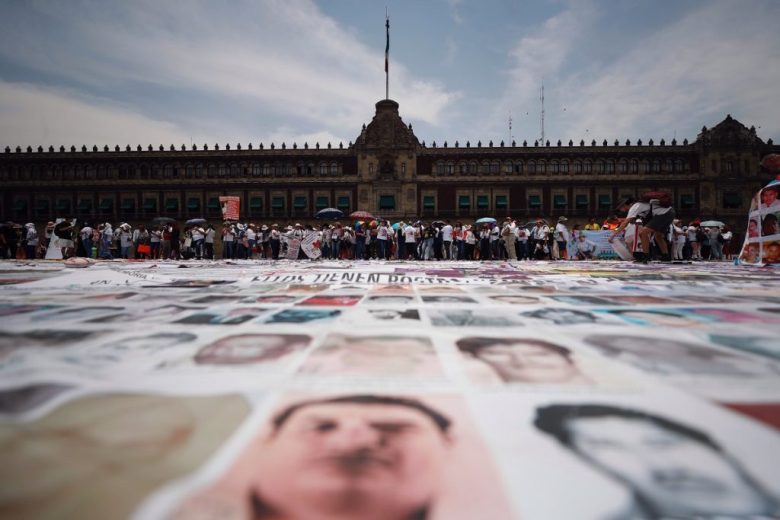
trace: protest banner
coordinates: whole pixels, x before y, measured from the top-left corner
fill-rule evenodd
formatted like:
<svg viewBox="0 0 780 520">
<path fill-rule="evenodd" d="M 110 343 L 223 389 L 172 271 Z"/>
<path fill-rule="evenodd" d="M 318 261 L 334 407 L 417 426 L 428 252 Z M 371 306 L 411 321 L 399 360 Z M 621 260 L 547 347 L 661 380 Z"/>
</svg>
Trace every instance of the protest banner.
<svg viewBox="0 0 780 520">
<path fill-rule="evenodd" d="M 240 217 L 240 197 L 236 196 L 220 196 L 219 199 L 221 207 L 222 215 L 223 220 L 228 220 L 237 221 Z"/>
</svg>

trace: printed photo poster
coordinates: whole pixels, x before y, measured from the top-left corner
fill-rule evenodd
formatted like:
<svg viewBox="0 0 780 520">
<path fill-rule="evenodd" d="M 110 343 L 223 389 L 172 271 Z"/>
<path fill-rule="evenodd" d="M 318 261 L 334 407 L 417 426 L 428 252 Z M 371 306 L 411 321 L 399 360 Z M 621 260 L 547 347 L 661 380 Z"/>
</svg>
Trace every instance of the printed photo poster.
<svg viewBox="0 0 780 520">
<path fill-rule="evenodd" d="M 780 180 L 773 180 L 762 189 L 752 198 L 746 236 L 740 256 L 741 263 L 757 265 L 780 264 L 780 226 L 777 221 L 780 217 Z"/>
<path fill-rule="evenodd" d="M 320 249 L 320 242 L 318 233 L 310 233 L 301 241 L 300 246 L 308 257 L 313 260 L 321 257 L 322 253 Z"/>
<path fill-rule="evenodd" d="M 287 254 L 286 258 L 289 260 L 294 260 L 298 259 L 299 254 L 301 247 L 301 240 L 297 238 L 287 237 Z"/>
<path fill-rule="evenodd" d="M 221 207 L 223 220 L 228 221 L 238 221 L 240 218 L 240 204 L 241 198 L 237 196 L 220 196 L 219 199 Z"/>
<path fill-rule="evenodd" d="M 186 397 L 136 393 L 132 394 L 98 394 L 84 396 L 66 403 L 42 417 L 28 422 L 0 422 L 0 454 L 5 474 L 0 495 L 0 510 L 5 518 L 128 518 L 147 495 L 161 485 L 199 469 L 230 436 L 250 412 L 249 402 L 239 395 L 219 395 Z"/>
<path fill-rule="evenodd" d="M 176 519 L 199 518 L 369 518 L 450 520 L 482 518 L 515 518 L 495 464 L 460 396 L 394 393 L 359 394 L 345 393 L 288 395 L 278 402 L 232 454 L 231 460 L 212 481 L 188 494 L 169 511 L 157 510 L 150 503 L 146 512 Z M 205 511 L 222 513 L 203 516 Z"/>
</svg>

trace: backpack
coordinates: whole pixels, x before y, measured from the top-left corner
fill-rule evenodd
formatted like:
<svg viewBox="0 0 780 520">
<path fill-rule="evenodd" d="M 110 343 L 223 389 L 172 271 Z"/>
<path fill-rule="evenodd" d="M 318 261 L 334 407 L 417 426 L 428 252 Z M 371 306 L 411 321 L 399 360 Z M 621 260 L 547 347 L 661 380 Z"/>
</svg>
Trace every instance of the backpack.
<svg viewBox="0 0 780 520">
<path fill-rule="evenodd" d="M 654 191 L 656 192 L 647 192 L 642 194 L 638 199 L 643 202 L 648 203 L 653 199 L 658 200 L 658 206 L 662 207 L 667 208 L 672 206 L 672 198 L 669 192 Z"/>
</svg>

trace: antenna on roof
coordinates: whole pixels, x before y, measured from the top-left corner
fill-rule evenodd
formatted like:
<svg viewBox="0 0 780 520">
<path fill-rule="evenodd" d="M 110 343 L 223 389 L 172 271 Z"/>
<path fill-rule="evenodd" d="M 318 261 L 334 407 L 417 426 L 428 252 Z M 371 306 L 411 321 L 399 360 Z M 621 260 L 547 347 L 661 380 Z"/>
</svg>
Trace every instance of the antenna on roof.
<svg viewBox="0 0 780 520">
<path fill-rule="evenodd" d="M 541 112 L 540 118 L 541 126 L 541 142 L 544 143 L 545 141 L 545 135 L 544 122 L 545 118 L 544 99 L 544 85 L 542 79 L 541 92 L 540 90 Z"/>
<path fill-rule="evenodd" d="M 511 110 L 509 113 L 508 123 L 509 135 L 509 139 L 510 143 L 513 139 L 512 130 L 512 121 Z"/>
</svg>

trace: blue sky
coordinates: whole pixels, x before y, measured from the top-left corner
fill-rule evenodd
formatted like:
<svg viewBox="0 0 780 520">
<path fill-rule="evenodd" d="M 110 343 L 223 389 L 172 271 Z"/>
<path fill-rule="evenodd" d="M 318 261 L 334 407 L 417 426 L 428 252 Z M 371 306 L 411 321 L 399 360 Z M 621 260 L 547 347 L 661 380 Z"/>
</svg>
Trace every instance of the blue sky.
<svg viewBox="0 0 780 520">
<path fill-rule="evenodd" d="M 694 139 L 703 125 L 713 126 L 729 113 L 747 125 L 755 125 L 761 138 L 780 138 L 780 31 L 780 3 L 776 0 L 606 0 L 602 1 L 416 0 L 332 0 L 150 0 L 34 1 L 4 1 L 0 29 L 0 146 L 110 144 L 210 144 L 352 142 L 373 115 L 375 102 L 384 97 L 385 5 L 389 9 L 391 25 L 390 66 L 390 97 L 400 103 L 401 114 L 425 143 L 510 141 L 508 122 L 511 113 L 513 139 L 532 142 L 540 136 L 539 88 L 545 83 L 545 137 L 551 140 Z"/>
</svg>

